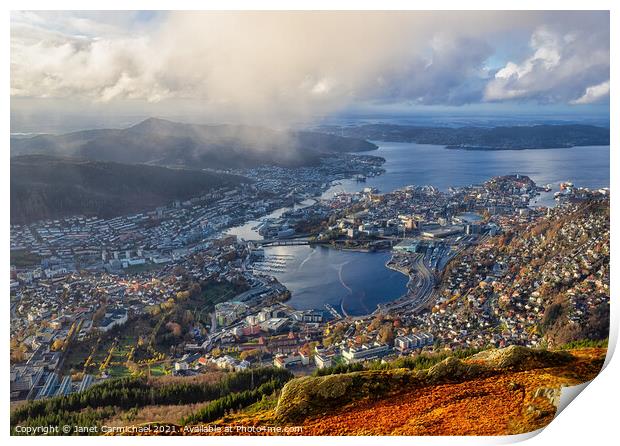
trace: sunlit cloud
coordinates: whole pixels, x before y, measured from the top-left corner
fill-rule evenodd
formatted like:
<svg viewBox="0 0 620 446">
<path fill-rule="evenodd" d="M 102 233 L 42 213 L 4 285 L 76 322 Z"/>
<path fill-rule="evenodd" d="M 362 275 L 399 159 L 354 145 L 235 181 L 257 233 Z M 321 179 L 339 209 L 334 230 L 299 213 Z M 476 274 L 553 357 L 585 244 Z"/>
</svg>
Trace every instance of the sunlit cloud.
<svg viewBox="0 0 620 446">
<path fill-rule="evenodd" d="M 71 100 L 82 100 L 103 104 L 124 101 L 144 102 L 145 106 L 163 101 L 188 100 L 210 110 L 225 109 L 242 116 L 294 119 L 329 113 L 356 103 L 443 105 L 456 105 L 523 100 L 574 105 L 609 100 L 609 25 L 607 13 L 573 12 L 432 12 L 386 13 L 372 12 L 176 12 L 148 15 L 126 12 L 56 13 L 16 12 L 11 15 L 11 94 L 14 98 Z M 504 39 L 513 39 L 515 48 L 529 41 L 530 55 L 506 54 L 512 43 Z M 489 59 L 509 61 L 497 69 L 488 69 Z"/>
<path fill-rule="evenodd" d="M 577 99 L 571 102 L 574 104 L 588 104 L 597 102 L 601 100 L 609 97 L 610 89 L 610 83 L 608 80 L 597 85 L 591 86 L 587 88 L 584 94 Z"/>
</svg>

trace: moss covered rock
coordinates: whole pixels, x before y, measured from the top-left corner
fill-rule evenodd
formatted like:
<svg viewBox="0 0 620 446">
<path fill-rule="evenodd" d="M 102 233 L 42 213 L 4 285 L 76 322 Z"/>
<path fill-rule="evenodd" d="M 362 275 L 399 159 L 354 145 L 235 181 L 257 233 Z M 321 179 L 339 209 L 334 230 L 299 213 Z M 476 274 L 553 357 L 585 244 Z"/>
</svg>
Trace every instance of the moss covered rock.
<svg viewBox="0 0 620 446">
<path fill-rule="evenodd" d="M 464 360 L 449 357 L 427 370 L 392 369 L 382 370 L 367 370 L 343 374 L 338 374 L 319 377 L 304 377 L 291 380 L 284 386 L 275 411 L 276 419 L 283 423 L 300 422 L 309 417 L 313 417 L 332 412 L 356 400 L 381 398 L 387 395 L 418 388 L 448 383 L 462 382 L 484 376 L 489 376 L 505 370 L 518 371 L 564 365 L 575 359 L 568 353 L 529 349 L 525 347 L 512 346 L 507 348 L 485 351 Z"/>
<path fill-rule="evenodd" d="M 513 345 L 502 349 L 494 349 L 481 352 L 471 357 L 471 360 L 477 361 L 481 361 L 488 367 L 494 369 L 527 370 L 540 368 L 551 367 L 567 364 L 574 359 L 570 353 L 562 351 L 551 351 L 539 349 L 531 349 L 526 347 Z"/>
<path fill-rule="evenodd" d="M 413 386 L 422 385 L 425 372 L 415 371 L 404 369 L 394 369 L 392 370 L 374 370 L 331 375 L 320 377 L 306 377 L 298 378 L 288 382 L 284 387 L 276 408 L 276 417 L 280 420 L 289 422 L 302 420 L 309 416 L 313 416 L 332 411 L 335 407 L 339 407 L 352 401 L 365 398 L 370 399 L 378 398 L 390 393 L 397 392 Z"/>
<path fill-rule="evenodd" d="M 488 370 L 484 365 L 482 365 L 475 363 L 468 363 L 454 357 L 450 357 L 431 367 L 427 372 L 426 381 L 430 384 L 436 384 L 446 382 L 458 382 L 476 377 Z"/>
</svg>

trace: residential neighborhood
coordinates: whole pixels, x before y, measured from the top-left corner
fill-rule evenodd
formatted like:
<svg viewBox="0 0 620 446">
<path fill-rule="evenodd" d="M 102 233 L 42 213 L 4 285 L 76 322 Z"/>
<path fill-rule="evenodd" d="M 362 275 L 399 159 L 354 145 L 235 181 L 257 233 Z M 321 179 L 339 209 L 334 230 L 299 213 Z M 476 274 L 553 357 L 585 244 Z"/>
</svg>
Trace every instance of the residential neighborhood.
<svg viewBox="0 0 620 446">
<path fill-rule="evenodd" d="M 369 187 L 354 193 L 341 193 L 283 211 L 262 221 L 256 239 L 246 239 L 228 232 L 228 228 L 251 221 L 294 198 L 292 194 L 279 201 L 252 198 L 268 191 L 278 197 L 278 184 L 286 184 L 285 169 L 267 168 L 257 170 L 255 184 L 210 195 L 131 216 L 109 219 L 79 217 L 11 227 L 11 243 L 16 255 L 11 271 L 12 400 L 35 399 L 81 391 L 98 381 L 128 374 L 196 376 L 213 368 L 234 371 L 263 366 L 287 369 L 301 375 L 340 364 L 380 361 L 431 351 L 513 345 L 540 346 L 544 343 L 565 343 L 584 327 L 601 325 L 609 299 L 609 247 L 608 190 L 590 191 L 575 187 L 559 196 L 556 208 L 532 208 L 529 203 L 544 190 L 526 176 L 514 175 L 493 178 L 483 184 L 441 191 L 431 186 L 413 186 L 383 194 Z M 385 266 L 409 277 L 405 293 L 394 301 L 380 304 L 369 314 L 353 317 L 334 307 L 298 308 L 287 303 L 292 292 L 275 277 L 287 268 L 288 255 L 265 254 L 270 246 L 291 243 L 362 252 L 384 251 L 393 254 Z M 304 176 L 322 173 L 302 173 L 301 183 L 310 184 Z M 318 191 L 296 189 L 299 196 Z M 322 192 L 320 182 L 311 183 Z"/>
</svg>

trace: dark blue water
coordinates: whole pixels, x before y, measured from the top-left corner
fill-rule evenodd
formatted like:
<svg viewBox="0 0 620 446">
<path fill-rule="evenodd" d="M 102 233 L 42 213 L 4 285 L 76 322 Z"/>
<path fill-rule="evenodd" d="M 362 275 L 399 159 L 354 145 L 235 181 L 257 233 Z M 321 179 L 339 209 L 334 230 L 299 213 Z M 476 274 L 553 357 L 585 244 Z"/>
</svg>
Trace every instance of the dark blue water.
<svg viewBox="0 0 620 446">
<path fill-rule="evenodd" d="M 441 146 L 406 143 L 394 143 L 376 142 L 380 149 L 368 153 L 386 158 L 384 166 L 386 173 L 378 177 L 370 178 L 364 183 L 346 180 L 333 187 L 323 195 L 327 198 L 339 191 L 353 192 L 367 186 L 377 187 L 380 192 L 387 192 L 410 185 L 432 185 L 444 190 L 451 186 L 463 186 L 481 183 L 493 176 L 517 173 L 529 176 L 539 185 L 551 184 L 557 191 L 561 181 L 572 181 L 576 186 L 595 188 L 608 187 L 610 171 L 609 146 L 595 146 L 554 149 L 496 151 L 471 151 L 446 149 Z M 541 197 L 538 204 L 553 205 L 552 193 Z"/>
<path fill-rule="evenodd" d="M 291 290 L 292 294 L 290 304 L 296 308 L 305 309 L 317 308 L 322 309 L 324 304 L 328 303 L 338 310 L 350 315 L 368 314 L 375 310 L 378 303 L 393 301 L 405 293 L 408 277 L 384 266 L 391 256 L 391 253 L 368 253 L 336 250 L 324 247 L 291 246 L 266 248 L 266 255 L 283 255 L 294 256 L 288 260 L 286 272 L 274 274 L 277 278 Z"/>
<path fill-rule="evenodd" d="M 369 178 L 365 184 L 347 180 L 327 191 L 323 197 L 332 197 L 334 192 L 342 191 L 353 192 L 369 186 L 376 187 L 382 192 L 387 192 L 410 185 L 433 185 L 443 190 L 451 186 L 462 186 L 481 183 L 493 176 L 517 173 L 530 176 L 538 185 L 551 184 L 554 190 L 558 189 L 560 181 L 571 181 L 577 186 L 593 188 L 608 187 L 610 173 L 609 146 L 581 147 L 566 149 L 550 149 L 511 151 L 472 151 L 450 150 L 437 146 L 402 143 L 379 143 L 380 149 L 370 153 L 386 158 L 384 166 L 386 173 L 378 177 Z M 352 315 L 369 314 L 380 303 L 393 300 L 405 293 L 407 280 L 405 276 L 384 267 L 389 253 L 365 253 L 337 251 L 324 248 L 297 247 L 268 248 L 267 253 L 293 255 L 286 272 L 274 274 L 292 293 L 290 304 L 297 308 L 322 308 L 326 302 L 339 309 L 341 302 L 346 312 Z M 536 205 L 554 206 L 553 191 L 540 197 Z"/>
</svg>

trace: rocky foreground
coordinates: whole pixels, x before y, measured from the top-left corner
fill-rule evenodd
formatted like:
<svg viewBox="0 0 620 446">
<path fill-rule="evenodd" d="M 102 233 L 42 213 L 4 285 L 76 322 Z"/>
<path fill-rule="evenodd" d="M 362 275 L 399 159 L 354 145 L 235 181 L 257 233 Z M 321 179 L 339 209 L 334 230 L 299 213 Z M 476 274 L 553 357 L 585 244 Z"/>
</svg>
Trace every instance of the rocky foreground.
<svg viewBox="0 0 620 446">
<path fill-rule="evenodd" d="M 529 364 L 511 364 L 511 354 L 486 357 L 469 361 L 447 360 L 430 369 L 427 377 L 437 376 L 437 383 L 408 388 L 397 394 L 374 401 L 368 399 L 362 404 L 353 403 L 321 417 L 313 417 L 303 421 L 304 435 L 509 435 L 527 432 L 543 428 L 552 421 L 556 413 L 562 387 L 576 385 L 593 379 L 599 372 L 605 357 L 605 351 L 591 349 L 571 352 L 573 357 L 565 362 L 558 356 L 549 363 L 528 359 Z M 450 379 L 448 372 L 452 368 L 463 372 L 461 379 Z"/>
<path fill-rule="evenodd" d="M 304 377 L 295 379 L 287 383 L 274 403 L 265 402 L 259 409 L 228 415 L 208 426 L 231 427 L 229 434 L 240 435 L 240 425 L 253 435 L 262 433 L 252 428 L 302 427 L 295 435 L 504 435 L 523 433 L 541 428 L 551 422 L 556 413 L 562 387 L 576 385 L 594 379 L 603 365 L 606 349 L 594 348 L 555 352 L 512 346 L 507 348 L 485 351 L 463 360 L 451 357 L 426 370 L 391 369 L 387 370 L 372 370 L 319 377 Z M 177 432 L 194 435 L 198 433 L 215 434 L 208 429 L 188 429 L 179 426 Z M 280 435 L 292 434 L 280 431 Z"/>
</svg>

